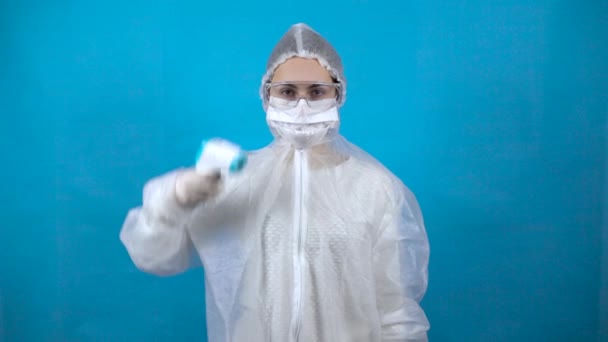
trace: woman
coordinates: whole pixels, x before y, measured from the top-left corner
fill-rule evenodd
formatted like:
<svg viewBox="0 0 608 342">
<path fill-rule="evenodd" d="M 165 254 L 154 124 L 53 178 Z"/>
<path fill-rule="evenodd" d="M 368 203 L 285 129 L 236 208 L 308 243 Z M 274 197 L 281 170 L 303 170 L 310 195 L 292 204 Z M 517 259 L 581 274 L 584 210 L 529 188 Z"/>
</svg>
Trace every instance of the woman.
<svg viewBox="0 0 608 342">
<path fill-rule="evenodd" d="M 420 209 L 414 196 L 397 178 L 379 163 L 339 135 L 339 108 L 346 99 L 346 83 L 340 58 L 328 42 L 305 24 L 291 26 L 272 52 L 262 81 L 261 94 L 268 124 L 275 138 L 272 144 L 250 154 L 247 167 L 240 174 L 224 179 L 216 173 L 198 174 L 192 168 L 176 170 L 148 181 L 144 189 L 143 206 L 130 210 L 120 236 L 133 261 L 141 270 L 158 275 L 173 275 L 194 266 L 192 254 L 199 258 L 205 270 L 209 341 L 426 341 L 429 324 L 419 304 L 426 290 L 429 247 Z"/>
</svg>

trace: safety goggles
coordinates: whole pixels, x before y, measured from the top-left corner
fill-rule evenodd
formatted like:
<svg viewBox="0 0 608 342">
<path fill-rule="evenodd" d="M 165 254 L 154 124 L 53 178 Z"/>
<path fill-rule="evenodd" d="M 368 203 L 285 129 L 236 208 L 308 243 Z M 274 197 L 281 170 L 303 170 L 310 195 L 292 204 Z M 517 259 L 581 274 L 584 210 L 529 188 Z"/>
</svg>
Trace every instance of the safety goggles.
<svg viewBox="0 0 608 342">
<path fill-rule="evenodd" d="M 297 107 L 301 100 L 305 100 L 309 107 L 316 110 L 324 110 L 336 105 L 340 92 L 340 83 L 318 82 L 275 82 L 273 83 L 267 83 L 265 94 L 267 100 L 273 99 L 268 103 L 278 109 L 287 110 Z"/>
</svg>

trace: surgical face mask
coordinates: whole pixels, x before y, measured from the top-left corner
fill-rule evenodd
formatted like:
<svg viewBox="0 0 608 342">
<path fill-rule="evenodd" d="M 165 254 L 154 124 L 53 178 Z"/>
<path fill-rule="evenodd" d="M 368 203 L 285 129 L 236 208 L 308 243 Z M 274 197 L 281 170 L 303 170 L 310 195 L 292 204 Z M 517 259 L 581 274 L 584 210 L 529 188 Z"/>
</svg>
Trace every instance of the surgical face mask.
<svg viewBox="0 0 608 342">
<path fill-rule="evenodd" d="M 339 118 L 335 99 L 330 99 L 308 102 L 304 99 L 300 99 L 297 104 L 287 103 L 283 99 L 270 97 L 267 112 L 267 121 L 272 130 L 283 139 L 291 144 L 298 149 L 305 149 L 324 142 L 329 138 L 331 132 L 338 128 Z"/>
</svg>

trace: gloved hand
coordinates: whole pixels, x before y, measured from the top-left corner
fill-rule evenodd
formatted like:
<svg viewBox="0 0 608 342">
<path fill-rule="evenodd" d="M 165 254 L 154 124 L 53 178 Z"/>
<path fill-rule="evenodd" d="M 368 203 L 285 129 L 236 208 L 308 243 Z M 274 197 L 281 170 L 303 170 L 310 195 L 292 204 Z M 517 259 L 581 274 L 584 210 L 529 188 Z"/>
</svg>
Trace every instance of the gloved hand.
<svg viewBox="0 0 608 342">
<path fill-rule="evenodd" d="M 175 194 L 178 203 L 184 207 L 192 207 L 216 195 L 219 191 L 221 183 L 221 173 L 218 171 L 208 171 L 204 173 L 197 172 L 194 168 L 182 170 L 176 177 Z"/>
</svg>

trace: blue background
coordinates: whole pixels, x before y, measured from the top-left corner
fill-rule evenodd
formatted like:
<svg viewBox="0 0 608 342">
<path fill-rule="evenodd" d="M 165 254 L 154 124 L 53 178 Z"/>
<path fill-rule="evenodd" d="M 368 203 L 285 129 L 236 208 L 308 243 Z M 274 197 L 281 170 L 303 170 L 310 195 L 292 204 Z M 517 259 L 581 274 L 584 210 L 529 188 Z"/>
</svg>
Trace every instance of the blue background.
<svg viewBox="0 0 608 342">
<path fill-rule="evenodd" d="M 206 339 L 202 269 L 166 279 L 137 272 L 117 237 L 128 209 L 140 204 L 142 187 L 148 179 L 179 166 L 190 165 L 201 138 L 220 135 L 252 150 L 271 141 L 257 92 L 270 50 L 291 24 L 305 21 L 331 41 L 342 55 L 350 83 L 349 98 L 342 112 L 344 136 L 381 160 L 416 193 L 424 213 L 432 249 L 429 290 L 422 304 L 431 322 L 431 341 L 608 341 L 608 241 L 608 125 L 608 4 L 600 1 L 435 1 L 226 1 L 37 1 L 2 2 L 0 9 L 0 143 L 2 191 L 0 238 L 0 340 L 10 341 L 153 341 L 202 340 Z"/>
</svg>

